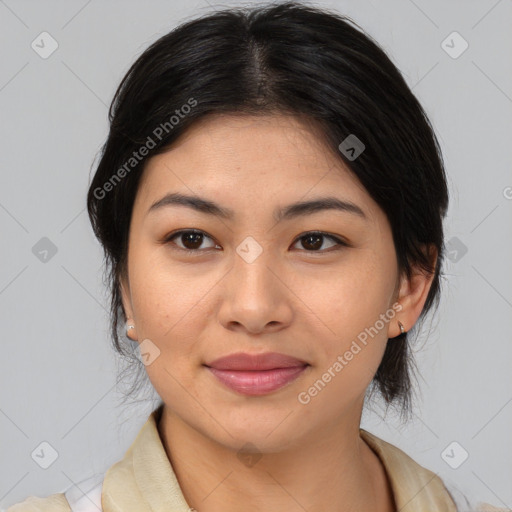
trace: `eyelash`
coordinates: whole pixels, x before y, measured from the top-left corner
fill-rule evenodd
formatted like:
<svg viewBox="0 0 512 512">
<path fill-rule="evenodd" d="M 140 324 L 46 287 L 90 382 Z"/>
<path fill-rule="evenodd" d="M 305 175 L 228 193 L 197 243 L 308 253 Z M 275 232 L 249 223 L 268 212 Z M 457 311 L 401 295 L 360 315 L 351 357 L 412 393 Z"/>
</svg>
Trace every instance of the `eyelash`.
<svg viewBox="0 0 512 512">
<path fill-rule="evenodd" d="M 311 231 L 303 234 L 295 239 L 293 245 L 295 245 L 298 241 L 311 235 L 323 236 L 333 241 L 342 247 L 350 247 L 349 244 L 338 237 L 325 232 L 317 231 Z M 190 230 L 182 230 L 172 233 L 163 240 L 163 244 L 173 243 L 172 240 L 184 234 L 189 234 L 191 233 L 204 235 L 212 240 L 214 239 L 201 230 L 188 229 Z M 196 254 L 205 251 L 200 249 L 188 249 L 180 247 L 175 244 L 174 249 L 190 254 L 192 253 Z M 340 250 L 336 247 L 325 250 L 304 250 L 304 252 L 311 253 L 317 253 L 321 254 L 334 251 L 332 250 Z"/>
</svg>

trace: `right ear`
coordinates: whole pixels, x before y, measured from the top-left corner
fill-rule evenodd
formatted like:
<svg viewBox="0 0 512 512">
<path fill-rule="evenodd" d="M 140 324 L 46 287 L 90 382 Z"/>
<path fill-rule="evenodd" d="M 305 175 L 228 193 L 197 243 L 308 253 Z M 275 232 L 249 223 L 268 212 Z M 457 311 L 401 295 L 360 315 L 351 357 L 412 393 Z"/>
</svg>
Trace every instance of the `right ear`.
<svg viewBox="0 0 512 512">
<path fill-rule="evenodd" d="M 133 315 L 132 298 L 130 290 L 130 286 L 126 275 L 122 275 L 119 279 L 119 287 L 121 291 L 121 300 L 123 304 L 123 308 L 126 318 L 127 323 L 134 325 L 135 323 L 135 319 Z M 136 337 L 136 329 L 131 329 L 125 334 L 133 339 L 132 335 Z"/>
</svg>

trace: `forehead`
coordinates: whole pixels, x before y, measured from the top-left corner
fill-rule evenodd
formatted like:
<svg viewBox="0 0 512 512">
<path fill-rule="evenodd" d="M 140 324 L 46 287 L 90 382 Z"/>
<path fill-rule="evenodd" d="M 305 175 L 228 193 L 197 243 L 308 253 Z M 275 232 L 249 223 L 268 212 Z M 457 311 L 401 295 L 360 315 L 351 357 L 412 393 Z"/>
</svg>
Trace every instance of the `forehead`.
<svg viewBox="0 0 512 512">
<path fill-rule="evenodd" d="M 277 114 L 261 116 L 216 115 L 203 118 L 192 125 L 171 147 L 169 151 L 152 157 L 146 164 L 139 188 L 138 202 L 146 206 L 168 192 L 181 191 L 215 199 L 243 209 L 244 199 L 257 197 L 263 200 L 293 201 L 313 195 L 338 193 L 338 195 L 366 205 L 366 210 L 375 213 L 376 206 L 360 182 L 344 164 L 340 157 L 332 153 L 321 138 L 318 126 L 304 120 L 291 116 Z"/>
</svg>

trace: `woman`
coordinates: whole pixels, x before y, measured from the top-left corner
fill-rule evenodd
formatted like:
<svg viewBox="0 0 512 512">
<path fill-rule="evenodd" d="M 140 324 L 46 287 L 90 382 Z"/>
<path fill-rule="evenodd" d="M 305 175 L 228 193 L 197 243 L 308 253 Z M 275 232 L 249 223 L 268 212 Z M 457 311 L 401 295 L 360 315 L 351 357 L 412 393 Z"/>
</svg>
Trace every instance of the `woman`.
<svg viewBox="0 0 512 512">
<path fill-rule="evenodd" d="M 162 399 L 121 461 L 80 487 L 86 496 L 60 493 L 44 498 L 31 498 L 7 510 L 14 512 L 33 510 L 175 511 L 226 512 L 242 510 L 418 512 L 454 511 L 470 504 L 449 490 L 437 475 L 414 461 L 398 448 L 359 427 L 364 403 L 376 392 L 406 417 L 411 412 L 412 366 L 407 335 L 438 304 L 443 256 L 443 220 L 449 202 L 440 147 L 422 108 L 385 52 L 347 18 L 300 4 L 287 3 L 248 10 L 225 10 L 188 22 L 156 41 L 137 59 L 118 88 L 110 110 L 110 132 L 88 193 L 88 211 L 96 236 L 104 247 L 112 292 L 112 337 L 119 354 L 132 356 L 132 346 L 119 339 L 120 324 L 140 354 L 135 359 Z M 502 510 L 482 504 L 480 510 Z"/>
</svg>

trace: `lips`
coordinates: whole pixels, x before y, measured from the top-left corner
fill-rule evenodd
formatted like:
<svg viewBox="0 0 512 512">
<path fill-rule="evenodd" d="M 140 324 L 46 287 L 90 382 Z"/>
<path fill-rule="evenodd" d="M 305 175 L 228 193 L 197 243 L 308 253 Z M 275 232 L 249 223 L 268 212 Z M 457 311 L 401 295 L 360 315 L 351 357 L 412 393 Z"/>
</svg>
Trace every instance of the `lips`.
<svg viewBox="0 0 512 512">
<path fill-rule="evenodd" d="M 282 368 L 302 367 L 308 365 L 308 363 L 300 359 L 280 353 L 272 352 L 261 354 L 252 354 L 239 352 L 215 360 L 205 365 L 218 370 L 251 371 L 261 371 Z"/>
<path fill-rule="evenodd" d="M 277 390 L 298 378 L 310 365 L 306 362 L 297 358 L 278 353 L 270 353 L 253 355 L 245 353 L 235 353 L 216 360 L 205 365 L 212 375 L 225 386 L 238 393 L 245 395 L 264 395 Z"/>
</svg>

